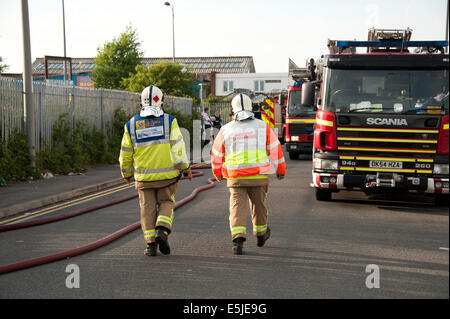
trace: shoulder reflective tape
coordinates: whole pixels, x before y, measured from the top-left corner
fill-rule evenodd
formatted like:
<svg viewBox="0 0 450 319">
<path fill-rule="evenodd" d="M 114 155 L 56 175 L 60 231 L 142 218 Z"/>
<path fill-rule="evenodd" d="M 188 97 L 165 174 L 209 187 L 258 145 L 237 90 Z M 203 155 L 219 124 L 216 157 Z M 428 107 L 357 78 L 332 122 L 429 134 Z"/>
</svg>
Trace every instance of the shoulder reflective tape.
<svg viewBox="0 0 450 319">
<path fill-rule="evenodd" d="M 168 114 L 164 114 L 164 125 L 165 135 L 165 139 L 170 139 L 170 129 L 169 131 L 170 125 L 169 120 L 169 116 Z"/>
<path fill-rule="evenodd" d="M 360 131 L 381 132 L 385 132 L 406 133 L 423 133 L 436 134 L 440 132 L 438 130 L 418 129 L 404 129 L 384 128 L 371 128 L 351 127 L 338 127 L 337 130 L 340 131 Z"/>
<path fill-rule="evenodd" d="M 437 140 L 433 140 L 415 139 L 402 139 L 382 138 L 373 138 L 353 137 L 338 137 L 338 140 L 351 141 L 359 141 L 378 142 L 399 143 L 429 143 L 433 144 L 437 143 Z"/>
<path fill-rule="evenodd" d="M 333 121 L 331 121 L 320 119 L 316 119 L 316 124 L 332 127 L 334 126 L 334 125 Z"/>
<path fill-rule="evenodd" d="M 135 128 L 135 117 L 132 117 L 130 121 L 130 132 L 131 130 L 130 135 L 131 141 L 134 147 L 135 146 L 136 146 Z"/>
<path fill-rule="evenodd" d="M 424 153 L 435 154 L 437 150 L 429 150 L 409 149 L 397 149 L 379 148 L 375 148 L 355 147 L 348 147 L 338 146 L 338 150 L 362 151 L 368 151 L 372 152 L 379 151 L 400 152 L 407 153 Z"/>
</svg>

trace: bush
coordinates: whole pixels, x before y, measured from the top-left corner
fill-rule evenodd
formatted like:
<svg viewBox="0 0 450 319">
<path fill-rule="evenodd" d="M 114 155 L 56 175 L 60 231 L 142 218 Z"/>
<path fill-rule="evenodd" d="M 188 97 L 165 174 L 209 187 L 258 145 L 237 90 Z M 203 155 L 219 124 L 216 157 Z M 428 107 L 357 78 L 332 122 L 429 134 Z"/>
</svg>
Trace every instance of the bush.
<svg viewBox="0 0 450 319">
<path fill-rule="evenodd" d="M 39 169 L 32 167 L 31 162 L 31 158 L 28 152 L 28 148 L 27 137 L 25 133 L 16 130 L 10 137 L 6 144 L 5 141 L 0 139 L 0 177 L 4 178 L 7 181 L 16 181 L 25 180 L 30 177 L 36 178 L 40 178 L 40 174 Z"/>
<path fill-rule="evenodd" d="M 67 114 L 62 114 L 54 125 L 52 144 L 45 147 L 38 155 L 38 164 L 41 170 L 55 173 L 66 174 L 70 172 L 77 172 L 85 170 L 95 165 L 101 164 L 116 163 L 119 155 L 121 142 L 123 131 L 123 127 L 127 120 L 127 116 L 121 107 L 115 110 L 113 122 L 105 128 L 111 133 L 106 134 L 99 129 L 87 127 L 83 122 L 77 121 L 73 128 Z"/>
</svg>

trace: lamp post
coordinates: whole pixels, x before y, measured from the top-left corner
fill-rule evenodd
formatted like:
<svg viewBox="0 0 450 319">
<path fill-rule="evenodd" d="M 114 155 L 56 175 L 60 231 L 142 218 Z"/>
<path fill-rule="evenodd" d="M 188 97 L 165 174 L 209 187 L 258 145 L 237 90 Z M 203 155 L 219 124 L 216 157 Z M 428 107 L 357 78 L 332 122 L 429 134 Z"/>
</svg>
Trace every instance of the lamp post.
<svg viewBox="0 0 450 319">
<path fill-rule="evenodd" d="M 63 22 L 63 34 L 64 52 L 64 58 L 66 58 L 66 43 L 65 26 L 65 13 L 64 4 L 64 0 L 62 0 L 62 4 Z M 67 67 L 66 60 L 64 60 L 64 84 L 66 83 L 67 73 Z"/>
<path fill-rule="evenodd" d="M 31 160 L 31 165 L 35 168 L 35 163 L 34 159 L 36 142 L 35 139 L 35 131 L 34 114 L 32 90 L 32 73 L 31 54 L 30 33 L 28 0 L 21 0 L 21 15 L 22 21 L 23 43 L 23 84 L 24 96 L 23 94 L 24 102 L 24 122 L 27 134 L 28 150 Z"/>
<path fill-rule="evenodd" d="M 172 13 L 172 31 L 173 49 L 173 63 L 175 63 L 175 40 L 174 23 L 174 8 L 173 4 L 169 3 L 170 2 L 165 2 L 164 5 L 169 6 L 171 7 Z"/>
</svg>

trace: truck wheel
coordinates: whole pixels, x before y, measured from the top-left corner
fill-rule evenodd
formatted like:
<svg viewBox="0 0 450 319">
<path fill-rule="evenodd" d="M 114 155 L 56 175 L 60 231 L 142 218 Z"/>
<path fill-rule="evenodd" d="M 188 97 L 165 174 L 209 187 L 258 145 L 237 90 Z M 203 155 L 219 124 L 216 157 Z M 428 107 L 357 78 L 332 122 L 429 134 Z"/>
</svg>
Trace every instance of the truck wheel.
<svg viewBox="0 0 450 319">
<path fill-rule="evenodd" d="M 330 201 L 332 197 L 332 195 L 331 191 L 325 189 L 315 188 L 315 194 L 316 200 L 321 201 Z"/>
<path fill-rule="evenodd" d="M 292 160 L 298 160 L 299 158 L 299 153 L 297 152 L 289 152 L 289 158 Z"/>
<path fill-rule="evenodd" d="M 437 194 L 439 195 L 435 195 L 435 205 L 438 206 L 449 206 L 449 195 L 443 194 Z"/>
</svg>

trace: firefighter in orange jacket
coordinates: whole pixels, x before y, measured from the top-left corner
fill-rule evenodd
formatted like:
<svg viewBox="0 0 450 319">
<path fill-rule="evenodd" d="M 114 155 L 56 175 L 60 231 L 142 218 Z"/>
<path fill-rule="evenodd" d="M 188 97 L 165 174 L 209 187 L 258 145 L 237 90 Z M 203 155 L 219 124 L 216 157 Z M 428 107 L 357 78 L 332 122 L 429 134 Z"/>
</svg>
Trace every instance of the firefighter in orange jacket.
<svg viewBox="0 0 450 319">
<path fill-rule="evenodd" d="M 252 112 L 252 101 L 247 95 L 239 94 L 232 101 L 234 120 L 222 127 L 215 140 L 211 154 L 212 171 L 216 179 L 220 182 L 226 177 L 227 185 L 230 191 L 230 226 L 233 244 L 233 253 L 242 255 L 243 249 L 243 244 L 246 239 L 247 209 L 247 202 L 249 198 L 253 225 L 253 234 L 257 236 L 257 245 L 261 248 L 270 236 L 270 229 L 267 225 L 268 213 L 266 206 L 266 200 L 268 188 L 268 175 L 275 172 L 279 180 L 283 179 L 286 172 L 286 165 L 281 146 L 276 135 L 266 123 L 256 118 Z"/>
</svg>

